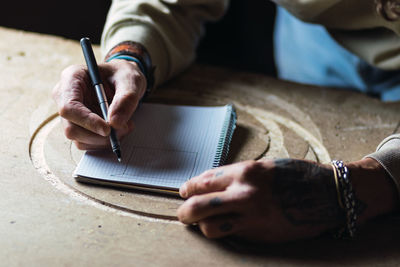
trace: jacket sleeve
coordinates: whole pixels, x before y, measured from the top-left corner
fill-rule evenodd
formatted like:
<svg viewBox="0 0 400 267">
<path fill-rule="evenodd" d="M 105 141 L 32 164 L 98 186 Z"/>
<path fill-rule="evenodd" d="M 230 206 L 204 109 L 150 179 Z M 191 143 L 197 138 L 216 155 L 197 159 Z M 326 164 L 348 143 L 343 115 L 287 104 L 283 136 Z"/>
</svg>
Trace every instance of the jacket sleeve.
<svg viewBox="0 0 400 267">
<path fill-rule="evenodd" d="M 153 64 L 156 68 L 155 70 L 156 84 L 160 84 L 180 72 L 191 63 L 193 62 L 197 45 L 204 32 L 204 23 L 208 21 L 213 21 L 218 19 L 224 15 L 228 5 L 229 0 L 117 0 L 113 0 L 111 7 L 108 14 L 102 37 L 102 52 L 105 56 L 109 50 L 120 43 L 127 41 L 133 41 L 142 44 L 148 51 L 152 59 Z"/>
<path fill-rule="evenodd" d="M 324 25 L 328 30 L 334 39 L 344 47 L 370 64 L 382 69 L 389 70 L 400 70 L 400 20 L 396 21 L 387 21 L 381 16 L 377 14 L 375 0 L 271 0 L 285 8 L 295 16 L 304 21 Z"/>
<path fill-rule="evenodd" d="M 366 156 L 367 157 L 372 158 L 378 161 L 385 169 L 393 180 L 396 186 L 400 197 L 400 134 L 396 134 L 388 137 L 381 142 L 378 147 L 376 152 Z"/>
</svg>

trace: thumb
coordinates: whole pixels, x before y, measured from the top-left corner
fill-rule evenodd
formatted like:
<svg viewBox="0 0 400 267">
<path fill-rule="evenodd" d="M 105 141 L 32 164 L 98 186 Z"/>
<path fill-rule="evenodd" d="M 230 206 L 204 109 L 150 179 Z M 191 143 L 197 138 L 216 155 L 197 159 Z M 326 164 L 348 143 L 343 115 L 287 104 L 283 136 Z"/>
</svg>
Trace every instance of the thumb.
<svg viewBox="0 0 400 267">
<path fill-rule="evenodd" d="M 116 79 L 115 83 L 115 94 L 109 108 L 109 112 L 108 116 L 109 122 L 112 127 L 116 129 L 122 129 L 128 127 L 128 122 L 132 116 L 137 107 L 142 94 L 143 89 L 139 87 L 141 85 L 136 83 L 131 79 Z"/>
</svg>

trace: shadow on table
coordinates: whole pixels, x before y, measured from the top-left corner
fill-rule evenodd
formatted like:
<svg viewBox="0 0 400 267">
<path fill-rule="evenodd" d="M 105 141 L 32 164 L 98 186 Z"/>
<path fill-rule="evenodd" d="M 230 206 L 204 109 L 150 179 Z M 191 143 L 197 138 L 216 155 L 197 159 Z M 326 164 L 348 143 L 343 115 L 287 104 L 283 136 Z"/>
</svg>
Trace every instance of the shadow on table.
<svg viewBox="0 0 400 267">
<path fill-rule="evenodd" d="M 400 262 L 400 216 L 390 216 L 377 219 L 363 226 L 359 230 L 357 238 L 353 240 L 339 240 L 326 235 L 316 239 L 299 241 L 294 242 L 270 245 L 266 244 L 258 244 L 246 242 L 233 238 L 226 238 L 218 240 L 209 241 L 221 249 L 237 254 L 259 258 L 263 258 L 271 260 L 283 260 L 298 264 L 315 265 L 324 264 L 328 263 L 333 265 L 340 264 L 362 265 L 369 264 L 377 261 L 381 264 Z"/>
</svg>

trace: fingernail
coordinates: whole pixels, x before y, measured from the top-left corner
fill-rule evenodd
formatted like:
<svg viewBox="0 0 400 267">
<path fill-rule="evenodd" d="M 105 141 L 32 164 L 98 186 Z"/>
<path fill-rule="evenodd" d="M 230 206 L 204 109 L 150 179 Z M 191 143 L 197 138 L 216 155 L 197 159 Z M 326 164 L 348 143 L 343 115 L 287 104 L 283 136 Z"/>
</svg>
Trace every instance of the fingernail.
<svg viewBox="0 0 400 267">
<path fill-rule="evenodd" d="M 180 196 L 183 198 L 187 198 L 187 186 L 185 182 L 180 188 L 179 191 Z"/>
</svg>

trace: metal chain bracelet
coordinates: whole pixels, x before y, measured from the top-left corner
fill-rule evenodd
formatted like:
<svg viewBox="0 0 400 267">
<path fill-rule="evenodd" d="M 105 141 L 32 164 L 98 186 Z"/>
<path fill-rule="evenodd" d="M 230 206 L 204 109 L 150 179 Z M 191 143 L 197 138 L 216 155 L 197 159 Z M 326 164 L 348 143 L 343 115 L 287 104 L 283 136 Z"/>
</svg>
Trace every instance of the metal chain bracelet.
<svg viewBox="0 0 400 267">
<path fill-rule="evenodd" d="M 341 238 L 354 238 L 356 232 L 356 228 L 357 212 L 359 204 L 357 200 L 351 183 L 349 179 L 349 173 L 348 168 L 344 165 L 343 161 L 333 160 L 332 165 L 334 170 L 335 180 L 338 196 L 339 204 L 344 211 L 346 216 L 346 225 L 337 232 L 336 237 Z"/>
</svg>

